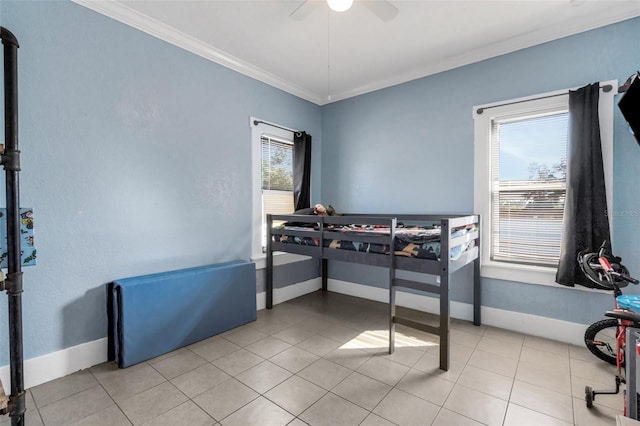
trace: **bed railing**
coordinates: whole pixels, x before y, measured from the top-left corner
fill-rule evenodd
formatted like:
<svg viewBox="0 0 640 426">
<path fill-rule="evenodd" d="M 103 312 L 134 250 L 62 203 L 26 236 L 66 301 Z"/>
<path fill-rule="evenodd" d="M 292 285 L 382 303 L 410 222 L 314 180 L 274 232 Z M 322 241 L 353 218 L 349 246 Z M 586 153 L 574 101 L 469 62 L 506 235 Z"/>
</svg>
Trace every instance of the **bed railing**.
<svg viewBox="0 0 640 426">
<path fill-rule="evenodd" d="M 441 265 L 437 262 L 422 261 L 418 259 L 401 256 L 389 256 L 388 254 L 329 249 L 324 247 L 323 240 L 336 240 L 366 243 L 370 242 L 395 246 L 395 238 L 394 229 L 399 222 L 424 224 L 429 223 L 441 226 L 441 253 L 449 253 L 449 249 L 463 243 L 474 241 L 474 245 L 455 260 L 445 259 L 449 255 L 441 256 L 447 270 L 456 271 L 479 257 L 479 233 L 477 229 L 459 237 L 451 237 L 451 229 L 474 225 L 479 228 L 479 216 L 454 214 L 442 215 L 402 214 L 398 215 L 388 214 L 345 214 L 338 216 L 289 215 L 267 215 L 267 268 L 273 267 L 272 257 L 268 254 L 278 251 L 289 252 L 322 258 L 323 278 L 323 289 L 326 290 L 327 259 L 332 259 L 384 267 L 389 267 L 434 275 L 442 275 Z M 345 225 L 347 224 L 373 225 L 390 227 L 391 232 L 387 235 L 381 234 L 375 235 L 355 233 L 336 232 L 326 228 L 332 225 Z M 307 237 L 317 239 L 317 245 L 303 245 L 274 241 L 272 236 Z M 273 228 L 273 222 L 303 223 L 305 227 L 315 226 L 316 229 L 295 230 Z M 267 307 L 271 306 L 269 302 L 273 287 L 271 274 L 267 275 Z"/>
<path fill-rule="evenodd" d="M 273 250 L 279 250 L 322 258 L 322 272 L 323 290 L 327 290 L 327 259 L 331 259 L 387 267 L 389 272 L 389 352 L 394 353 L 395 324 L 401 324 L 437 335 L 440 339 L 440 368 L 448 371 L 450 358 L 449 349 L 450 301 L 449 283 L 453 273 L 467 265 L 474 264 L 473 290 L 473 323 L 480 326 L 481 295 L 480 278 L 480 235 L 479 231 L 480 219 L 479 215 L 431 215 L 409 214 L 402 215 L 372 214 L 361 215 L 346 214 L 336 216 L 267 215 L 267 308 L 272 308 L 273 278 Z M 421 224 L 430 223 L 440 226 L 440 259 L 425 259 L 400 256 L 396 255 L 396 227 L 400 221 L 410 224 Z M 439 296 L 440 325 L 436 326 L 396 315 L 396 292 L 398 288 L 407 288 Z M 386 244 L 389 248 L 388 252 L 375 253 L 324 247 L 325 240 Z M 331 225 L 351 225 L 349 224 L 389 227 L 389 233 L 374 234 L 341 232 L 331 230 Z M 418 272 L 437 276 L 440 281 L 434 284 L 396 278 L 396 269 Z M 284 235 L 292 237 L 309 237 L 317 240 L 308 245 L 301 245 L 293 243 L 273 241 L 273 235 Z M 314 226 L 308 229 L 273 229 L 273 221 L 282 221 Z M 453 248 L 470 243 L 455 259 L 451 259 Z M 452 236 L 452 231 L 466 227 L 469 231 L 457 236 Z"/>
</svg>

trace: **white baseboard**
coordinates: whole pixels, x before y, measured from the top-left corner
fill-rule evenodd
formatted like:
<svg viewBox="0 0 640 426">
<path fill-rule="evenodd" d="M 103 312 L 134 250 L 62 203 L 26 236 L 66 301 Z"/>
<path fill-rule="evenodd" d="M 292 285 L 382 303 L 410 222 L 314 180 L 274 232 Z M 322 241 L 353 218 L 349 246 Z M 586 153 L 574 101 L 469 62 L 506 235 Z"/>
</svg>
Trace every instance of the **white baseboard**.
<svg viewBox="0 0 640 426">
<path fill-rule="evenodd" d="M 107 361 L 107 337 L 89 342 L 85 343 L 24 361 L 24 387 L 27 389 L 90 367 Z M 10 390 L 10 367 L 7 365 L 0 368 L 0 378 L 5 389 Z"/>
<path fill-rule="evenodd" d="M 24 361 L 24 375 L 25 389 L 59 378 L 107 361 L 107 337 L 96 340 Z M 587 325 L 523 313 L 482 306 L 481 311 L 483 324 L 582 346 L 584 343 L 582 339 Z M 334 292 L 387 303 L 389 295 L 387 289 L 380 288 L 332 279 L 328 279 L 328 289 Z M 321 277 L 274 290 L 274 305 L 317 290 L 321 288 Z M 435 298 L 403 292 L 397 292 L 397 305 L 432 313 L 439 313 L 439 300 Z M 471 304 L 452 301 L 450 305 L 451 317 L 460 319 L 471 320 L 473 311 Z M 10 389 L 10 371 L 8 366 L 0 367 L 0 377 L 5 389 Z M 264 309 L 266 304 L 266 292 L 256 294 L 257 310 Z"/>
<path fill-rule="evenodd" d="M 584 347 L 584 334 L 589 325 L 561 320 L 529 314 L 486 307 L 482 307 L 481 312 L 483 324 L 485 324 L 531 335 L 538 336 L 561 342 L 572 344 L 578 346 Z"/>
<path fill-rule="evenodd" d="M 300 283 L 294 284 L 281 288 L 274 289 L 273 294 L 273 304 L 275 305 L 286 301 L 320 289 L 322 281 L 320 277 L 318 277 Z M 266 292 L 263 292 L 256 294 L 257 310 L 265 309 L 266 305 Z"/>
<path fill-rule="evenodd" d="M 482 306 L 481 311 L 482 324 L 542 337 L 579 346 L 584 346 L 583 338 L 587 325 L 529 314 Z M 388 289 L 380 288 L 332 279 L 328 279 L 328 290 L 334 292 L 377 301 L 388 303 L 389 295 Z M 439 298 L 431 297 L 398 291 L 395 296 L 397 305 L 435 314 L 439 314 Z M 473 317 L 473 305 L 465 303 L 450 301 L 450 317 L 471 321 Z"/>
<path fill-rule="evenodd" d="M 96 365 L 107 361 L 108 339 L 103 338 L 85 343 L 24 361 L 24 387 L 27 389 Z M 318 277 L 307 281 L 274 290 L 274 305 L 317 290 L 321 288 L 321 278 Z M 0 367 L 0 379 L 5 389 L 9 391 L 11 384 L 9 365 Z M 264 309 L 266 304 L 266 292 L 256 294 L 257 310 Z"/>
</svg>

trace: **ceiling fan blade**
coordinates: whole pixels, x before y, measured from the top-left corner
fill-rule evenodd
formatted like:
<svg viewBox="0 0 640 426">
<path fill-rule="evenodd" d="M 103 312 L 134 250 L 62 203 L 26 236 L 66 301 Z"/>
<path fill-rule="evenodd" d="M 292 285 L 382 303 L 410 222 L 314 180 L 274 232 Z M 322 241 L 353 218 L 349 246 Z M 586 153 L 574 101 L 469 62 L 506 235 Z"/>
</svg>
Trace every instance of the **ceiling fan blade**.
<svg viewBox="0 0 640 426">
<path fill-rule="evenodd" d="M 317 7 L 319 2 L 310 0 L 304 0 L 290 13 L 289 17 L 295 20 L 303 20 Z"/>
<path fill-rule="evenodd" d="M 397 16 L 398 12 L 398 8 L 396 7 L 388 1 L 384 0 L 369 0 L 362 2 L 366 7 L 380 19 L 385 22 L 390 21 Z"/>
</svg>

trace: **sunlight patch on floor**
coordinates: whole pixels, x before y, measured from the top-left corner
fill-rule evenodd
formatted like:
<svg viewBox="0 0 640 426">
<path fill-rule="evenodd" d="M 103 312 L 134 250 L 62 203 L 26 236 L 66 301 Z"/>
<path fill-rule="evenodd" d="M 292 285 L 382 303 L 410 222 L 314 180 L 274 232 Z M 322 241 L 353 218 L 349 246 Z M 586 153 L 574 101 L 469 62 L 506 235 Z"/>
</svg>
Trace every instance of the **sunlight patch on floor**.
<svg viewBox="0 0 640 426">
<path fill-rule="evenodd" d="M 368 330 L 363 332 L 359 335 L 341 346 L 340 349 L 369 349 L 388 348 L 389 344 L 389 330 Z M 399 332 L 395 332 L 395 348 L 406 347 L 418 347 L 427 348 L 438 346 L 438 343 L 429 341 L 424 341 L 411 336 L 407 336 Z"/>
</svg>

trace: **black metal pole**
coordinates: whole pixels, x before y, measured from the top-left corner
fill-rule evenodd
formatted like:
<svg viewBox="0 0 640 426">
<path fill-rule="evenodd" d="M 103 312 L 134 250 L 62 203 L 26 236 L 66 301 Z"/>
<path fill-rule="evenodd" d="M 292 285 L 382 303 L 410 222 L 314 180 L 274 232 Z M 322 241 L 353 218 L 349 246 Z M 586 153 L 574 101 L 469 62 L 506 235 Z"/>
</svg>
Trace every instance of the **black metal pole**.
<svg viewBox="0 0 640 426">
<path fill-rule="evenodd" d="M 19 190 L 20 152 L 18 148 L 18 92 L 17 69 L 17 50 L 19 46 L 16 37 L 4 27 L 0 27 L 0 36 L 4 45 L 5 145 L 1 160 L 5 170 L 6 202 L 7 216 L 8 272 L 5 286 L 8 295 L 10 371 L 11 381 L 11 394 L 9 400 L 8 409 L 12 425 L 24 425 L 25 402 L 23 360 L 22 303 L 22 290 L 23 292 L 21 264 Z"/>
</svg>

